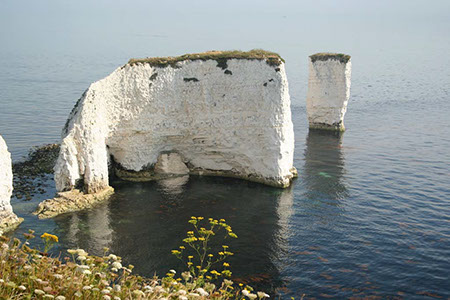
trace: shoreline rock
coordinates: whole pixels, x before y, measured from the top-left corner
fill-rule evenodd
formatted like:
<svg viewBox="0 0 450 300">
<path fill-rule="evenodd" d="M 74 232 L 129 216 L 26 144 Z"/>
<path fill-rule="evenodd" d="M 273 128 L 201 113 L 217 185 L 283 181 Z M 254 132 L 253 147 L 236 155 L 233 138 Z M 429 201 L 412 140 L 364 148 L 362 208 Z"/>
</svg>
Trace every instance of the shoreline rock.
<svg viewBox="0 0 450 300">
<path fill-rule="evenodd" d="M 79 211 L 85 209 L 94 207 L 99 204 L 107 200 L 114 193 L 114 189 L 112 187 L 108 187 L 97 193 L 90 194 L 86 194 L 77 189 L 74 189 L 70 191 L 62 192 L 58 193 L 55 198 L 45 200 L 39 204 L 37 209 L 33 214 L 38 216 L 39 219 L 44 219 L 51 218 L 64 213 Z"/>
<path fill-rule="evenodd" d="M 60 146 L 59 144 L 46 144 L 48 145 L 36 146 L 31 148 L 27 157 L 22 160 L 17 162 L 13 162 L 12 166 L 13 178 L 13 197 L 27 201 L 31 200 L 34 195 L 45 193 L 45 189 L 49 187 L 49 179 L 51 178 L 56 161 L 59 154 Z"/>
</svg>

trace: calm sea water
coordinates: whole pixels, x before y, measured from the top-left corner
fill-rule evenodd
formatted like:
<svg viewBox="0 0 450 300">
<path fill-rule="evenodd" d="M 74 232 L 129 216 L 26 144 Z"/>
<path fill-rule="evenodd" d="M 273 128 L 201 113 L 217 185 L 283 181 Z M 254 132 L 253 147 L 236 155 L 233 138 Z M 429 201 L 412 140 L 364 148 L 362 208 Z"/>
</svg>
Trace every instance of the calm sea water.
<svg viewBox="0 0 450 300">
<path fill-rule="evenodd" d="M 345 1 L 338 5 L 329 0 L 316 5 L 288 2 L 277 4 L 250 2 L 244 4 L 232 1 L 225 7 L 198 1 L 187 7 L 181 3 L 150 5 L 136 0 L 135 9 L 130 10 L 127 3 L 83 2 L 64 5 L 48 1 L 40 3 L 28 2 L 26 11 L 14 1 L 4 1 L 0 7 L 0 132 L 5 139 L 15 160 L 21 159 L 31 146 L 58 141 L 61 129 L 74 103 L 90 83 L 105 76 L 132 57 L 176 55 L 213 49 L 243 49 L 262 48 L 277 51 L 286 59 L 296 140 L 295 165 L 300 175 L 290 189 L 282 190 L 232 179 L 193 177 L 146 183 L 113 182 L 116 193 L 110 201 L 94 209 L 41 221 L 30 215 L 38 203 L 54 194 L 54 188 L 28 202 L 12 198 L 14 211 L 26 220 L 14 234 L 18 237 L 29 228 L 58 234 L 62 242 L 55 252 L 72 247 L 82 247 L 97 255 L 105 245 L 136 267 L 136 272 L 145 275 L 162 274 L 179 264 L 169 251 L 178 246 L 187 229 L 186 222 L 192 214 L 226 219 L 240 238 L 230 244 L 236 255 L 230 261 L 236 280 L 250 282 L 264 290 L 281 294 L 283 298 L 305 294 L 314 298 L 380 296 L 384 298 L 403 297 L 409 299 L 450 297 L 450 126 L 450 30 L 449 5 L 445 2 L 398 1 L 393 4 L 383 1 L 364 5 L 356 1 Z M 307 80 L 307 56 L 318 51 L 337 51 L 352 54 L 352 93 L 345 121 L 348 130 L 342 135 L 308 131 L 305 107 Z"/>
</svg>

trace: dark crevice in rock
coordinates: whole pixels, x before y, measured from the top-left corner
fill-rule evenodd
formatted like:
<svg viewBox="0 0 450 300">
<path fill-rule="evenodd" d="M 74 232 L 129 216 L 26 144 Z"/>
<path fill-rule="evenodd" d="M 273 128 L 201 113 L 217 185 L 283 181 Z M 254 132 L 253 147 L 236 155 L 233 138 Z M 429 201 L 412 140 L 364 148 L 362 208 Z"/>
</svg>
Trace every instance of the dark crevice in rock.
<svg viewBox="0 0 450 300">
<path fill-rule="evenodd" d="M 215 60 L 217 61 L 217 67 L 221 68 L 222 70 L 226 70 L 228 67 L 227 60 L 229 59 L 225 58 L 219 58 Z"/>
<path fill-rule="evenodd" d="M 194 82 L 198 82 L 199 80 L 197 78 L 193 77 L 191 78 L 184 78 L 182 79 L 186 82 L 192 82 L 190 81 Z"/>
<path fill-rule="evenodd" d="M 156 78 L 158 75 L 158 73 L 155 73 L 151 75 L 149 79 L 152 81 L 155 79 L 156 79 Z"/>
<path fill-rule="evenodd" d="M 74 188 L 79 190 L 83 192 L 84 192 L 85 183 L 84 180 L 84 176 L 81 178 L 76 180 L 75 182 L 75 186 Z"/>
</svg>

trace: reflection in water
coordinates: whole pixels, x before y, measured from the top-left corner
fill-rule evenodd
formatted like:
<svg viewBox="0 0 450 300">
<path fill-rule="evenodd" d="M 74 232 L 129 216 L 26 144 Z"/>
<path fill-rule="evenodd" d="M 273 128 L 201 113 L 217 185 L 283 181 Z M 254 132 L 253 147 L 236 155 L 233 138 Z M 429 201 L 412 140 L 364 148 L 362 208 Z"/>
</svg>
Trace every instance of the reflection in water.
<svg viewBox="0 0 450 300">
<path fill-rule="evenodd" d="M 222 241 L 217 245 L 228 244 L 235 255 L 229 259 L 235 281 L 251 283 L 256 286 L 264 286 L 264 290 L 274 289 L 281 284 L 280 274 L 277 268 L 277 261 L 286 251 L 286 226 L 292 210 L 293 197 L 291 189 L 279 189 L 235 179 L 192 176 L 173 178 L 157 182 L 135 183 L 119 181 L 112 183 L 116 191 L 109 203 L 86 212 L 70 214 L 56 219 L 57 224 L 64 233 L 62 234 L 64 246 L 71 247 L 78 246 L 83 247 L 93 254 L 101 254 L 104 246 L 110 247 L 112 252 L 123 257 L 124 262 L 135 265 L 136 273 L 147 276 L 153 276 L 154 272 L 164 275 L 171 267 L 182 271 L 185 267 L 170 252 L 178 247 L 190 228 L 187 222 L 192 215 L 225 219 L 239 238 Z"/>
<path fill-rule="evenodd" d="M 339 132 L 332 132 L 320 130 L 309 130 L 306 143 L 305 158 L 305 163 L 302 176 L 306 189 L 305 194 L 310 200 L 322 202 L 326 202 L 327 204 L 339 206 L 339 201 L 348 197 L 348 192 L 345 184 L 343 181 L 343 175 L 345 174 L 344 157 L 341 150 L 342 144 L 343 133 Z"/>
<path fill-rule="evenodd" d="M 175 196 L 180 194 L 183 193 L 185 184 L 187 183 L 189 179 L 188 175 L 184 176 L 165 179 L 157 181 L 160 190 L 167 195 L 171 195 Z"/>
<path fill-rule="evenodd" d="M 88 251 L 97 254 L 102 254 L 104 247 L 110 247 L 112 241 L 113 235 L 112 229 L 110 223 L 110 215 L 107 203 L 90 210 L 58 217 L 55 220 L 59 227 L 58 232 L 60 232 L 62 242 L 65 248 L 79 248 L 88 249 Z"/>
<path fill-rule="evenodd" d="M 91 244 L 93 240 L 93 244 L 92 251 L 96 253 L 102 252 L 105 247 L 109 247 L 112 241 L 112 230 L 110 224 L 110 219 L 108 206 L 105 205 L 90 212 L 87 216 L 87 221 L 89 228 Z"/>
<path fill-rule="evenodd" d="M 299 169 L 300 178 L 296 188 L 295 202 L 293 207 L 294 213 L 290 218 L 289 225 L 289 241 L 290 251 L 284 262 L 282 273 L 287 280 L 286 289 L 280 290 L 284 298 L 301 295 L 305 293 L 309 296 L 319 294 L 322 299 L 330 295 L 321 294 L 328 289 L 334 278 L 330 273 L 335 267 L 333 259 L 337 255 L 343 256 L 342 247 L 345 243 L 345 229 L 341 226 L 346 219 L 345 209 L 347 205 L 348 189 L 346 185 L 344 159 L 341 147 L 342 143 L 342 133 L 314 130 L 310 130 L 306 139 L 306 147 L 304 155 L 304 167 Z M 337 268 L 348 268 L 348 266 L 340 266 Z M 338 274 L 340 279 L 344 274 Z M 290 278 L 295 278 L 291 283 Z M 337 294 L 335 290 L 331 294 Z"/>
</svg>

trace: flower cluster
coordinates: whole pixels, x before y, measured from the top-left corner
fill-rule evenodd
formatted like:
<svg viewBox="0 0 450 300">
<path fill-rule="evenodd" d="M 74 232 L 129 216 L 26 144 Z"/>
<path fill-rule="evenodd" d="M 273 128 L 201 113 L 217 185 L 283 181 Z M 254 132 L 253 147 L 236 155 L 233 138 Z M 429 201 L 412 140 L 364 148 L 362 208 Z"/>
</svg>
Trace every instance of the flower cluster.
<svg viewBox="0 0 450 300">
<path fill-rule="evenodd" d="M 59 240 L 57 236 L 56 235 L 48 234 L 50 233 L 45 233 L 41 235 L 41 238 L 46 241 L 51 241 L 56 243 L 60 241 Z"/>
<path fill-rule="evenodd" d="M 195 241 L 185 243 L 192 249 L 197 249 L 201 259 L 194 259 L 193 255 L 188 256 L 188 271 L 182 272 L 178 279 L 176 270 L 171 270 L 162 278 L 145 278 L 132 274 L 133 265 L 123 266 L 121 257 L 113 254 L 108 254 L 109 249 L 105 248 L 102 256 L 93 256 L 82 249 L 67 249 L 68 256 L 51 257 L 45 252 L 30 248 L 28 240 L 34 238 L 33 231 L 24 234 L 26 241 L 22 243 L 18 238 L 12 240 L 0 235 L 0 299 L 54 299 L 58 300 L 73 299 L 95 299 L 110 300 L 133 299 L 177 299 L 182 300 L 199 299 L 242 299 L 244 295 L 247 299 L 265 298 L 269 295 L 259 292 L 254 294 L 248 285 L 243 290 L 241 285 L 235 285 L 230 279 L 224 279 L 220 285 L 213 284 L 213 279 L 231 277 L 230 264 L 224 259 L 233 254 L 227 245 L 223 245 L 221 250 L 216 255 L 203 250 L 207 248 L 210 237 L 216 235 L 220 228 L 224 228 L 227 236 L 233 237 L 233 233 L 230 227 L 222 220 L 209 219 L 211 227 L 207 229 L 197 226 L 204 218 L 192 218 L 196 223 L 190 222 L 195 226 L 195 231 L 188 233 L 188 237 L 197 237 Z M 44 233 L 41 237 L 45 245 L 58 242 L 58 237 L 52 234 Z M 177 250 L 171 252 L 178 257 L 182 257 L 186 247 L 181 245 Z M 211 266 L 221 261 L 222 272 L 211 270 Z"/>
<path fill-rule="evenodd" d="M 45 233 L 41 235 L 41 239 L 43 240 L 44 244 L 44 253 L 46 253 L 52 248 L 54 244 L 59 242 L 58 236 L 47 233 Z M 34 231 L 30 231 L 29 235 L 30 233 L 31 235 L 35 232 Z M 30 236 L 24 236 L 27 238 Z"/>
<path fill-rule="evenodd" d="M 234 255 L 229 249 L 229 246 L 225 245 L 216 253 L 211 252 L 210 244 L 212 237 L 216 236 L 222 231 L 224 240 L 228 237 L 237 238 L 237 236 L 232 230 L 231 226 L 223 219 L 218 220 L 210 218 L 206 221 L 204 217 L 198 217 L 192 216 L 188 223 L 194 227 L 193 230 L 187 232 L 187 236 L 183 240 L 186 246 L 182 245 L 178 249 L 172 250 L 172 254 L 185 263 L 190 273 L 195 280 L 216 280 L 220 277 L 226 278 L 231 277 L 232 273 L 229 269 L 230 264 L 223 261 L 228 257 Z M 220 272 L 212 267 L 220 264 L 218 263 L 223 262 L 222 266 L 223 270 Z"/>
</svg>

